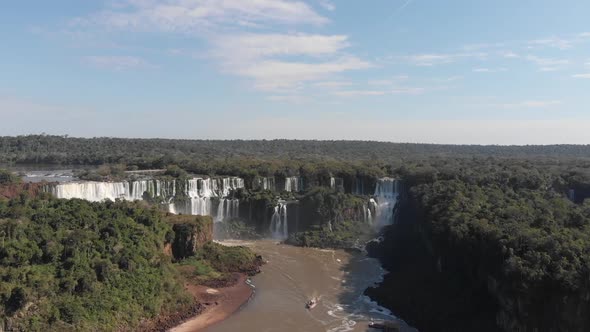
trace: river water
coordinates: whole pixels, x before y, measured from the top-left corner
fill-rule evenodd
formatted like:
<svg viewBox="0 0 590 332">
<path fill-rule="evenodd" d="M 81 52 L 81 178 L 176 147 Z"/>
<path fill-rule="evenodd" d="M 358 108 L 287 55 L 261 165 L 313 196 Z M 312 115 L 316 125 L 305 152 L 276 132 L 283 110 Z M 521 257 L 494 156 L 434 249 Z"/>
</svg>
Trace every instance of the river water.
<svg viewBox="0 0 590 332">
<path fill-rule="evenodd" d="M 269 240 L 241 243 L 247 245 L 269 262 L 264 265 L 260 274 L 251 279 L 256 291 L 253 298 L 236 313 L 222 322 L 207 329 L 206 332 L 224 332 L 231 331 L 254 332 L 264 332 L 279 331 L 283 332 L 344 331 L 371 331 L 366 325 L 372 320 L 390 320 L 394 318 L 389 311 L 370 301 L 363 293 L 366 288 L 381 280 L 383 271 L 378 262 L 359 253 L 353 254 L 340 250 L 326 250 L 279 245 Z M 304 305 L 306 300 L 314 296 L 321 298 L 318 304 L 313 310 L 307 310 Z"/>
</svg>

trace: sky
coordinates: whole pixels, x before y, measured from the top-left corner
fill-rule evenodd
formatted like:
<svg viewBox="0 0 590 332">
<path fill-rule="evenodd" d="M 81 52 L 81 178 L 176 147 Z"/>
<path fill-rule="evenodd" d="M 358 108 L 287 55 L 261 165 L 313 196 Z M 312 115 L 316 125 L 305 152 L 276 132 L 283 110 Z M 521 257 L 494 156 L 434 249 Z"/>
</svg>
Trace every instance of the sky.
<svg viewBox="0 0 590 332">
<path fill-rule="evenodd" d="M 51 134 L 90 137 L 106 136 L 211 139 L 342 139 L 461 144 L 590 144 L 590 1 L 518 0 L 444 0 L 93 0 L 5 0 L 0 3 L 0 135 Z"/>
</svg>

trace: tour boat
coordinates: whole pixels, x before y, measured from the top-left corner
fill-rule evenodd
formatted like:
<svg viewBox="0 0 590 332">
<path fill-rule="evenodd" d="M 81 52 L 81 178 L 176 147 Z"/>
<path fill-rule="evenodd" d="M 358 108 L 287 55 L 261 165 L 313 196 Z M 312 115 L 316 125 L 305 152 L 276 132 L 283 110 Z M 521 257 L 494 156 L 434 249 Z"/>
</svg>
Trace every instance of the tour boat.
<svg viewBox="0 0 590 332">
<path fill-rule="evenodd" d="M 381 321 L 377 322 L 370 322 L 368 325 L 369 328 L 380 330 L 387 332 L 399 331 L 400 328 L 399 323 L 391 321 Z"/>
</svg>

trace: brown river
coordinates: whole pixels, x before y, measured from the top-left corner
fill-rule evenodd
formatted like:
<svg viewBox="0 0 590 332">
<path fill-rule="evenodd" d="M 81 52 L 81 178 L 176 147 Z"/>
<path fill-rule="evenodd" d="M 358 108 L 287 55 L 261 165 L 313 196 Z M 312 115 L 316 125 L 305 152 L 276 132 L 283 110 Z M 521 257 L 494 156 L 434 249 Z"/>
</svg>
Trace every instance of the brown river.
<svg viewBox="0 0 590 332">
<path fill-rule="evenodd" d="M 225 320 L 204 330 L 210 332 L 240 331 L 245 332 L 300 332 L 326 331 L 330 332 L 345 331 L 374 331 L 367 327 L 370 320 L 394 319 L 388 310 L 379 306 L 362 294 L 365 289 L 381 279 L 383 271 L 378 262 L 361 254 L 351 254 L 341 250 L 326 250 L 279 245 L 271 240 L 237 243 L 247 245 L 268 261 L 260 274 L 252 278 L 251 282 L 255 290 L 254 297 L 237 312 Z M 305 301 L 312 297 L 319 297 L 320 301 L 314 309 L 308 311 L 305 307 Z"/>
</svg>

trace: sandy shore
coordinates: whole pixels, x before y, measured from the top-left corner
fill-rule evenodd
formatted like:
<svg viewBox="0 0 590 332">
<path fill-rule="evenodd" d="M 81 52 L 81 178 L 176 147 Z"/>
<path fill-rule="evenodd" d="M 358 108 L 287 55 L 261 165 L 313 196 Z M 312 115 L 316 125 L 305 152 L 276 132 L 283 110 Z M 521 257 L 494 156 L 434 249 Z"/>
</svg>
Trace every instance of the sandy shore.
<svg viewBox="0 0 590 332">
<path fill-rule="evenodd" d="M 207 327 L 219 322 L 226 318 L 235 312 L 244 304 L 248 301 L 253 294 L 253 288 L 246 283 L 247 276 L 242 274 L 236 284 L 232 286 L 224 288 L 211 288 L 199 285 L 186 285 L 187 290 L 200 302 L 205 305 L 206 309 L 199 315 L 193 318 L 188 320 L 182 324 L 169 330 L 169 332 L 194 332 L 203 330 Z"/>
</svg>

